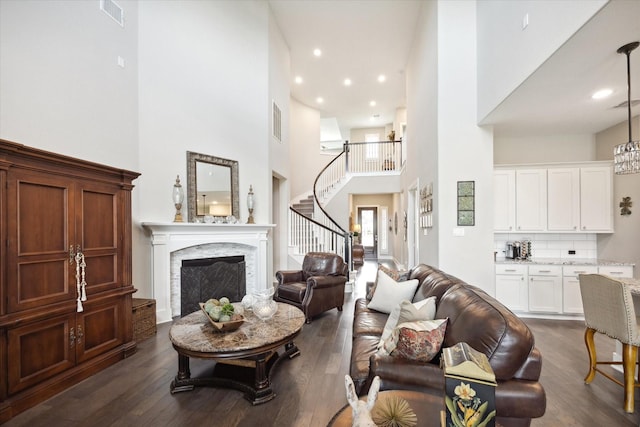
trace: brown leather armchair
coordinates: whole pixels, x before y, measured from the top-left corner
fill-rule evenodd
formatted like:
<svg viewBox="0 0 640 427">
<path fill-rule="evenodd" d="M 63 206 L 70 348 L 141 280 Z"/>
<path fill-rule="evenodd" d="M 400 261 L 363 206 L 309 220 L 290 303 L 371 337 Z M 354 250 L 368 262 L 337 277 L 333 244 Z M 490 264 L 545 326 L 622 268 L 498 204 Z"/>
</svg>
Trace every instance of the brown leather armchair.
<svg viewBox="0 0 640 427">
<path fill-rule="evenodd" d="M 313 317 L 335 307 L 341 312 L 344 301 L 345 285 L 348 275 L 348 267 L 340 256 L 332 253 L 314 252 L 309 252 L 305 256 L 301 270 L 280 271 L 276 272 L 277 284 L 274 297 L 276 301 L 291 304 L 301 309 L 305 313 L 306 323 L 310 323 Z"/>
</svg>

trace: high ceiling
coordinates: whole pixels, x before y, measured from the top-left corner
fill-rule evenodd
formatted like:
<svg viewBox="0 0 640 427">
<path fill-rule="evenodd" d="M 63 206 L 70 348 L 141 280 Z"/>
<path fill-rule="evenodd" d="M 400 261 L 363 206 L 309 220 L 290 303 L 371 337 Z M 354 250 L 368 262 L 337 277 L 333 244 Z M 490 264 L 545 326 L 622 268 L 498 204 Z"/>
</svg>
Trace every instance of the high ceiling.
<svg viewBox="0 0 640 427">
<path fill-rule="evenodd" d="M 405 80 L 404 69 L 408 56 L 422 1 L 408 0 L 363 0 L 359 1 L 335 0 L 328 1 L 320 0 L 309 1 L 271 0 L 270 5 L 280 28 L 290 49 L 292 78 L 299 76 L 303 79 L 302 85 L 292 82 L 291 91 L 292 97 L 304 104 L 319 110 L 322 118 L 336 118 L 342 140 L 349 139 L 349 129 L 385 126 L 393 122 L 397 108 L 405 106 Z M 322 50 L 321 57 L 315 57 L 312 51 L 317 48 Z M 380 84 L 377 79 L 381 74 L 386 76 L 386 81 Z M 351 79 L 351 86 L 343 85 L 346 78 Z M 321 96 L 324 101 L 321 105 L 315 100 Z M 370 107 L 370 101 L 375 101 L 376 105 Z"/>
<path fill-rule="evenodd" d="M 342 133 L 341 140 L 349 139 L 349 129 L 383 126 L 393 122 L 396 110 L 406 104 L 404 67 L 407 62 L 422 1 L 397 0 L 387 1 L 316 0 L 312 1 L 270 0 L 270 4 L 279 26 L 290 49 L 292 78 L 299 75 L 304 80 L 302 84 L 291 83 L 291 96 L 303 104 L 320 110 L 322 118 L 335 118 Z M 627 108 L 612 108 L 627 99 L 625 55 L 616 54 L 616 49 L 624 44 L 640 39 L 640 0 L 613 0 L 607 5 L 480 123 L 493 125 L 497 135 L 529 136 L 540 134 L 576 134 L 595 133 L 627 119 Z M 640 99 L 640 48 L 631 54 L 632 99 Z M 594 90 L 606 86 L 615 90 L 611 97 L 594 103 L 590 97 Z M 312 51 L 318 47 L 323 55 L 315 58 Z M 387 76 L 384 84 L 376 81 L 380 74 Z M 351 87 L 342 84 L 347 77 L 352 80 Z M 316 103 L 318 96 L 325 101 L 321 104 Z M 375 107 L 370 106 L 370 101 L 376 101 Z M 632 112 L 637 115 L 638 106 Z"/>
<path fill-rule="evenodd" d="M 627 100 L 626 56 L 615 51 L 620 47 L 630 42 L 640 40 L 640 0 L 614 0 L 608 4 L 563 45 L 503 102 L 483 120 L 480 124 L 493 124 L 496 134 L 520 136 L 547 134 L 593 134 L 626 120 L 627 108 L 613 108 Z M 632 100 L 640 99 L 640 48 L 631 53 Z M 613 89 L 613 94 L 608 98 L 596 101 L 590 98 L 595 91 L 604 87 Z M 634 116 L 638 114 L 640 108 L 636 106 L 631 110 Z M 633 135 L 637 141 L 639 135 Z"/>
</svg>

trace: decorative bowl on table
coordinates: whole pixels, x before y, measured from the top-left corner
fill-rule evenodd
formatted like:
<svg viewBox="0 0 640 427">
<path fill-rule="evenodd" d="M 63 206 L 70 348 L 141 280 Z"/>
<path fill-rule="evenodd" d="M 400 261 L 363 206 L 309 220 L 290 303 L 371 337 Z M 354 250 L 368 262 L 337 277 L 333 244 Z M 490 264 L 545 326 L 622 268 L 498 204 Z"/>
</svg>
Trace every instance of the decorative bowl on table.
<svg viewBox="0 0 640 427">
<path fill-rule="evenodd" d="M 244 317 L 238 320 L 232 320 L 224 322 L 215 321 L 209 314 L 205 309 L 205 303 L 199 303 L 200 307 L 205 314 L 207 318 L 212 324 L 217 331 L 222 332 L 229 332 L 237 330 L 245 321 Z"/>
</svg>

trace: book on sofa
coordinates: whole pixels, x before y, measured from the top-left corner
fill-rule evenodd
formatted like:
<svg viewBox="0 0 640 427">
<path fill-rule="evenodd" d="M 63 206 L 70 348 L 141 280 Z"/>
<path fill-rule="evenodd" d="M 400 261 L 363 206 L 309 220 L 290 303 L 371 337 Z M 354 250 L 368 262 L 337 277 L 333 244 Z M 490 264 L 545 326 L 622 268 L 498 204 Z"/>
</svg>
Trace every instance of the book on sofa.
<svg viewBox="0 0 640 427">
<path fill-rule="evenodd" d="M 479 426 L 495 426 L 495 395 L 496 381 L 494 373 L 485 354 L 475 350 L 465 342 L 461 342 L 443 349 L 441 360 L 445 381 L 446 425 L 456 427 Z"/>
</svg>

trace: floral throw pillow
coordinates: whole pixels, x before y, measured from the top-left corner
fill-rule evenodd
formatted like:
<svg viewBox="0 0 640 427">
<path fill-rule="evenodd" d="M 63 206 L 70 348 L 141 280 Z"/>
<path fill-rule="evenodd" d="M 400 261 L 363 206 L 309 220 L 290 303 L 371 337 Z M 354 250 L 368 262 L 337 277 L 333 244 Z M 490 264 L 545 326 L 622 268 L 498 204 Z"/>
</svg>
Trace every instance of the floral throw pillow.
<svg viewBox="0 0 640 427">
<path fill-rule="evenodd" d="M 444 340 L 448 319 L 437 319 L 435 320 L 430 320 L 402 323 L 397 326 L 392 336 L 397 337 L 395 348 L 389 353 L 393 356 L 424 362 L 430 362 L 439 352 L 442 346 Z"/>
<path fill-rule="evenodd" d="M 400 304 L 393 309 L 389 315 L 386 322 L 378 345 L 378 349 L 383 349 L 385 341 L 389 338 L 398 324 L 400 323 L 424 320 L 434 320 L 436 308 L 435 301 L 435 296 L 423 300 L 413 303 L 407 300 L 403 300 Z"/>
</svg>

